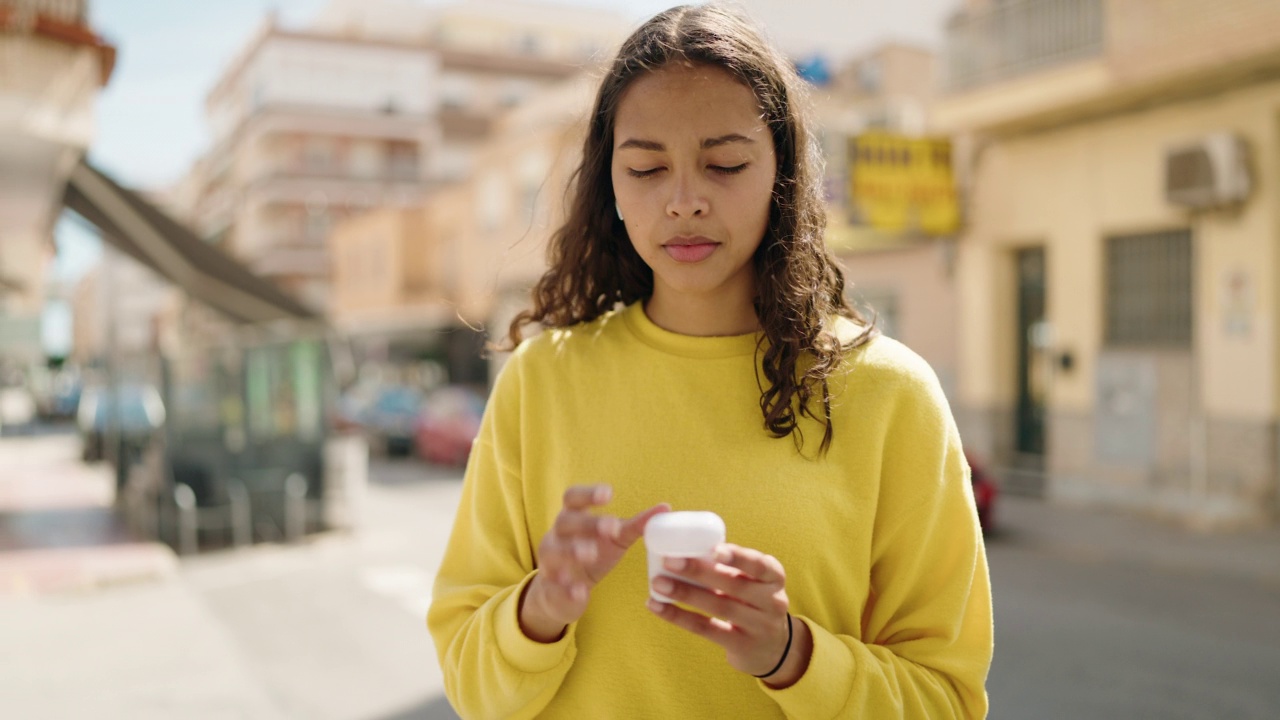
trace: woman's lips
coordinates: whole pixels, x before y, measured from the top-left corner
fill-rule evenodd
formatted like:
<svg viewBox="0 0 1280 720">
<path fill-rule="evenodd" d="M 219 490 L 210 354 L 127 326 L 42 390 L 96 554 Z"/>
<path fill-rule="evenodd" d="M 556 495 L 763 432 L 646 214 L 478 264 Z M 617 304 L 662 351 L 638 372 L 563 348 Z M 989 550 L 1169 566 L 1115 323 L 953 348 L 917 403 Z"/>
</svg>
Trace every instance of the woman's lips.
<svg viewBox="0 0 1280 720">
<path fill-rule="evenodd" d="M 682 263 L 695 263 L 703 261 L 708 257 L 719 247 L 719 243 L 708 242 L 704 243 L 680 244 L 671 244 L 663 245 L 663 249 L 676 261 Z"/>
</svg>

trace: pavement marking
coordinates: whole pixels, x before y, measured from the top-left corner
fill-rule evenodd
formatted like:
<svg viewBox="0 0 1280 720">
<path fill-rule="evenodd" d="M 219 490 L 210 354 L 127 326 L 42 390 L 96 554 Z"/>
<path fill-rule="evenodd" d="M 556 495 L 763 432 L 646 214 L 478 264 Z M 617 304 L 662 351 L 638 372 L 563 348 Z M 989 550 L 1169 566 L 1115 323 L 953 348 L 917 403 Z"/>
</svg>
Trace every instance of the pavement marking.
<svg viewBox="0 0 1280 720">
<path fill-rule="evenodd" d="M 429 607 L 431 595 L 431 580 L 421 568 L 409 565 L 368 566 L 361 571 L 361 584 L 372 592 L 390 599 L 404 609 L 417 617 L 424 618 Z"/>
</svg>

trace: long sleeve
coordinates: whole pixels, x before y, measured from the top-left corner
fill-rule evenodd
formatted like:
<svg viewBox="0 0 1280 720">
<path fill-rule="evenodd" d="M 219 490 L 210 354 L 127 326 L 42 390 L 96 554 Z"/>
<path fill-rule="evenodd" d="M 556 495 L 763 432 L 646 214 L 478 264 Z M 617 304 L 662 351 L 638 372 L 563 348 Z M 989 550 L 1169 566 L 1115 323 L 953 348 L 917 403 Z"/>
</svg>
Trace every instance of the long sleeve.
<svg viewBox="0 0 1280 720">
<path fill-rule="evenodd" d="M 561 640 L 544 645 L 529 638 L 520 629 L 518 617 L 519 597 L 534 573 L 534 548 L 526 520 L 519 467 L 520 387 L 518 367 L 514 361 L 506 367 L 497 382 L 468 463 L 459 508 L 436 582 L 426 622 L 434 640 L 445 681 L 446 694 L 462 717 L 491 718 L 523 718 L 536 716 L 557 693 L 576 655 L 575 629 L 572 625 Z"/>
<path fill-rule="evenodd" d="M 992 607 L 987 563 L 960 438 L 943 393 L 932 371 L 922 364 L 906 375 L 884 438 L 879 499 L 875 517 L 870 572 L 871 591 L 861 618 L 862 639 L 831 633 L 804 617 L 814 637 L 811 662 L 804 676 L 792 687 L 767 691 L 790 718 L 982 718 L 988 710 L 985 683 L 993 651 Z"/>
</svg>

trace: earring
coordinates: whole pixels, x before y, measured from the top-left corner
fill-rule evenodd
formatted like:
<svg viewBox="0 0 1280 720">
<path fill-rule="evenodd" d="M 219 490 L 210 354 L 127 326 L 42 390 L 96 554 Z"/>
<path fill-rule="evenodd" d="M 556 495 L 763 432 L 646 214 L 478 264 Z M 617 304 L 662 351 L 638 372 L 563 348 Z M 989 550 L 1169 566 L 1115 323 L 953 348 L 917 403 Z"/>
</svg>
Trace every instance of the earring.
<svg viewBox="0 0 1280 720">
<path fill-rule="evenodd" d="M 623 214 L 621 210 L 619 205 L 615 201 L 615 209 L 619 220 L 624 220 Z"/>
</svg>

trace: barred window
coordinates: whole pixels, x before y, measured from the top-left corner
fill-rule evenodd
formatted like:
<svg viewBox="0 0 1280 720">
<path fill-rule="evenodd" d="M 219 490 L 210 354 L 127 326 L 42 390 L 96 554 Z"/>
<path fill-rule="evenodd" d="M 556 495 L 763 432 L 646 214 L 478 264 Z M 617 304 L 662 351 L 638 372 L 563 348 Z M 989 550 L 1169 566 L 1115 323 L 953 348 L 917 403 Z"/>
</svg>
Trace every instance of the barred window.
<svg viewBox="0 0 1280 720">
<path fill-rule="evenodd" d="M 1106 341 L 1107 346 L 1189 348 L 1191 343 L 1192 327 L 1192 300 L 1191 233 L 1185 229 L 1164 232 L 1107 238 L 1106 245 Z"/>
</svg>

